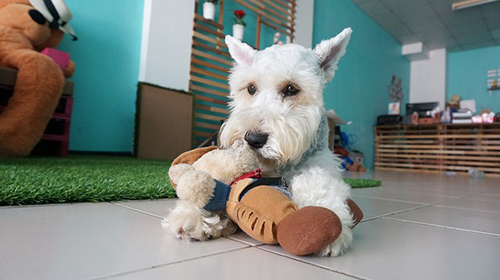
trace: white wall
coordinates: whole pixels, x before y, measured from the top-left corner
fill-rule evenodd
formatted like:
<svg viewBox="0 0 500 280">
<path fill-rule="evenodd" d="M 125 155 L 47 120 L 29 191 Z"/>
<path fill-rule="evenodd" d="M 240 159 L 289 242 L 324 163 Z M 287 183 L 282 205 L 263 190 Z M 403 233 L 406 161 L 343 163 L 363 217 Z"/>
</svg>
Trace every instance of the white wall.
<svg viewBox="0 0 500 280">
<path fill-rule="evenodd" d="M 146 82 L 170 88 L 183 90 L 187 91 L 189 86 L 189 76 L 192 38 L 193 26 L 194 0 L 145 0 L 143 22 L 143 30 L 141 50 L 141 57 L 139 77 L 139 81 Z M 300 0 L 297 4 L 296 37 L 294 43 L 300 44 L 306 47 L 310 48 L 312 43 L 314 0 Z"/>
<path fill-rule="evenodd" d="M 194 0 L 145 0 L 145 4 L 143 22 L 143 30 L 141 52 L 141 59 L 139 77 L 139 81 L 156 84 L 165 87 L 187 91 L 189 84 L 189 74 L 191 50 L 193 26 Z"/>
<path fill-rule="evenodd" d="M 296 22 L 296 26 L 295 37 L 294 43 L 299 44 L 307 48 L 312 48 L 313 29 L 314 9 L 314 0 L 297 0 Z"/>
<path fill-rule="evenodd" d="M 412 61 L 411 64 L 410 93 L 409 97 L 410 103 L 431 102 L 440 102 L 440 107 L 443 111 L 445 105 L 446 91 L 446 58 L 447 54 L 446 49 L 439 49 L 437 50 L 433 50 L 429 52 L 429 59 Z"/>
</svg>

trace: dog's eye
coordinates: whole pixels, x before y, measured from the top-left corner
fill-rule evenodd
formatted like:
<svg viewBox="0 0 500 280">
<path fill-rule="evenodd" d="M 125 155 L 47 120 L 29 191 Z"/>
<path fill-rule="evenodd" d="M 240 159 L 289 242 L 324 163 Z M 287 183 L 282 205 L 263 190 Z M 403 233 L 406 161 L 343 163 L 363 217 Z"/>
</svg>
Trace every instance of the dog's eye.
<svg viewBox="0 0 500 280">
<path fill-rule="evenodd" d="M 247 90 L 250 95 L 254 95 L 256 93 L 257 89 L 253 84 L 250 84 L 247 88 Z"/>
<path fill-rule="evenodd" d="M 296 95 L 299 92 L 299 88 L 298 90 L 294 85 L 290 84 L 288 85 L 287 85 L 285 89 L 283 91 L 284 96 L 289 97 L 287 96 L 292 96 Z"/>
</svg>

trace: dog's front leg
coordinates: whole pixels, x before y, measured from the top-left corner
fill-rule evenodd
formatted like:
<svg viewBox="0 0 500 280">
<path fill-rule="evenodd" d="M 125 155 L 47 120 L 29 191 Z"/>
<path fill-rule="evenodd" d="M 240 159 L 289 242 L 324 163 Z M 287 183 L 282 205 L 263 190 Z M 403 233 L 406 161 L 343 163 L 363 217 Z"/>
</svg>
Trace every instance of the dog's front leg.
<svg viewBox="0 0 500 280">
<path fill-rule="evenodd" d="M 293 200 L 300 208 L 306 206 L 319 206 L 327 208 L 333 211 L 339 218 L 342 224 L 342 230 L 340 236 L 331 244 L 316 254 L 323 256 L 337 256 L 344 253 L 351 246 L 352 240 L 352 229 L 353 223 L 352 216 L 346 202 L 350 195 L 350 188 L 343 180 L 340 175 L 331 172 L 322 167 L 317 166 L 313 166 L 301 170 L 292 175 L 289 180 L 293 195 Z"/>
</svg>

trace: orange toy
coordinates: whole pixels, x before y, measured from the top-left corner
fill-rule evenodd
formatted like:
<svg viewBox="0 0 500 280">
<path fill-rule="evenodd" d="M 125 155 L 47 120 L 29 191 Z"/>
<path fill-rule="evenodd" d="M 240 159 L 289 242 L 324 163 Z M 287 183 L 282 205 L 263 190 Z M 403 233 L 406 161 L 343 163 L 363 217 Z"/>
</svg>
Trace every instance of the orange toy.
<svg viewBox="0 0 500 280">
<path fill-rule="evenodd" d="M 63 33 L 59 28 L 52 23 L 50 28 L 48 21 L 37 23 L 29 13 L 35 11 L 27 0 L 0 0 L 0 66 L 17 69 L 18 73 L 14 92 L 3 112 L 0 113 L 0 157 L 18 157 L 28 155 L 39 141 L 56 107 L 64 86 L 65 78 L 74 75 L 74 64 L 71 60 L 63 74 L 58 65 L 50 58 L 39 52 L 48 47 L 55 48 L 62 39 Z"/>
</svg>

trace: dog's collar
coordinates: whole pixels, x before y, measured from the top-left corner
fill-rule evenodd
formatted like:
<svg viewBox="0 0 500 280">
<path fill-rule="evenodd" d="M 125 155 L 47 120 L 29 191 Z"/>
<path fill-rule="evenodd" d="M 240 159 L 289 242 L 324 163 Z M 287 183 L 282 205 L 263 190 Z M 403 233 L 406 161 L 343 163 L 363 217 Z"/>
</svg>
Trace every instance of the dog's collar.
<svg viewBox="0 0 500 280">
<path fill-rule="evenodd" d="M 257 170 L 246 173 L 239 177 L 234 181 L 230 184 L 231 186 L 237 182 L 241 180 L 249 178 L 258 179 L 262 179 L 263 176 L 262 173 L 261 169 L 257 169 Z"/>
</svg>

